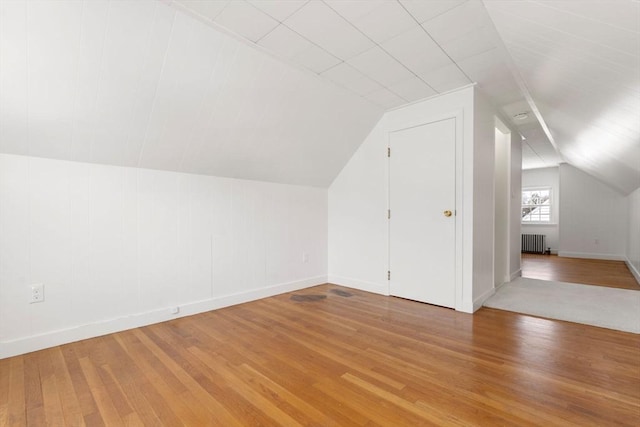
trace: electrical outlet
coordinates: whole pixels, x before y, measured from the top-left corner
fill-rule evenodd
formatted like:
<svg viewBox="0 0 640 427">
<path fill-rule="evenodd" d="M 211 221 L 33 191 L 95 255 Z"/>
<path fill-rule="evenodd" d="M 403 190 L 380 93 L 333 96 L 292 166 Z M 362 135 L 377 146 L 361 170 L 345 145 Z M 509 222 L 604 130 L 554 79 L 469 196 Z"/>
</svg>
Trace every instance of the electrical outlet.
<svg viewBox="0 0 640 427">
<path fill-rule="evenodd" d="M 178 314 L 179 312 L 179 307 L 175 306 L 176 307 L 170 307 L 169 312 L 171 314 Z"/>
<path fill-rule="evenodd" d="M 35 284 L 30 287 L 30 294 L 29 303 L 36 303 L 43 302 L 44 300 L 44 284 Z"/>
</svg>

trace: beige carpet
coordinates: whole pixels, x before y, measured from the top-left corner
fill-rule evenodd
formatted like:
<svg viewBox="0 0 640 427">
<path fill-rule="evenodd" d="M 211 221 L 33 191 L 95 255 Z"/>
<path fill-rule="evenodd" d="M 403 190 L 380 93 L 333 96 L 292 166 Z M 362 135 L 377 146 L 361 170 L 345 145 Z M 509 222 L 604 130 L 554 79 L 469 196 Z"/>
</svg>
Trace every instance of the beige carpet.
<svg viewBox="0 0 640 427">
<path fill-rule="evenodd" d="M 491 297 L 485 302 L 483 306 L 542 317 L 592 325 L 617 330 L 636 333 L 640 333 L 640 291 L 558 282 L 547 281 L 525 278 L 519 278 L 504 285 Z"/>
</svg>

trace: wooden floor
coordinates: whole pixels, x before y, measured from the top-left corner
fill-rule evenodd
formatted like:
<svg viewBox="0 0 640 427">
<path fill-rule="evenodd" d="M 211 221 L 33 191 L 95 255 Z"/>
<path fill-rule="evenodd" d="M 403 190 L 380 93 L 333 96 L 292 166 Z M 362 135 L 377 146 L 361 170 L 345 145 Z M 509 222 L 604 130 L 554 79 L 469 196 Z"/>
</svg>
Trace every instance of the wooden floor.
<svg viewBox="0 0 640 427">
<path fill-rule="evenodd" d="M 615 261 L 561 257 L 553 255 L 522 254 L 522 276 L 536 279 L 569 282 L 625 289 L 640 290 L 640 286 L 623 261 Z"/>
<path fill-rule="evenodd" d="M 640 419 L 640 335 L 538 318 L 483 308 L 473 316 L 434 306 L 327 285 L 314 288 L 28 354 L 0 361 L 0 426 L 124 425 L 211 426 L 326 426 L 515 425 L 637 426 Z"/>
</svg>

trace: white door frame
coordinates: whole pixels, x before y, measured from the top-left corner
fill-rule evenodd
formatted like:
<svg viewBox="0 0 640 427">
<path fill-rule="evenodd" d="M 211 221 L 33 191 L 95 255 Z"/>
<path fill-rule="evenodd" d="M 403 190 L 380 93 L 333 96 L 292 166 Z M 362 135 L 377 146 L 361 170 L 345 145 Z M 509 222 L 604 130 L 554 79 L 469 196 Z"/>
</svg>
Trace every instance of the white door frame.
<svg viewBox="0 0 640 427">
<path fill-rule="evenodd" d="M 465 125 L 463 110 L 462 109 L 432 116 L 426 118 L 419 118 L 402 124 L 387 128 L 387 147 L 390 146 L 391 133 L 453 118 L 455 122 L 455 208 L 456 215 L 455 225 L 455 311 L 469 311 L 464 308 L 473 303 L 473 292 L 471 279 L 472 275 L 472 260 L 465 260 L 463 256 L 465 247 L 463 235 L 464 225 L 468 224 L 466 228 L 468 234 L 472 236 L 472 217 L 471 212 L 467 212 L 463 203 L 464 189 L 463 185 L 464 169 L 464 152 L 463 147 L 464 123 Z M 390 159 L 387 159 L 386 165 L 387 201 L 387 209 L 390 209 Z M 387 221 L 387 264 L 390 269 L 390 242 L 391 236 L 390 221 Z M 390 281 L 387 281 L 387 295 L 391 294 Z M 468 244 L 471 250 L 472 239 Z M 472 152 L 466 155 L 473 156 Z M 466 172 L 473 174 L 472 170 Z M 473 164 L 473 159 L 468 163 Z M 470 188 L 471 194 L 474 190 Z"/>
</svg>

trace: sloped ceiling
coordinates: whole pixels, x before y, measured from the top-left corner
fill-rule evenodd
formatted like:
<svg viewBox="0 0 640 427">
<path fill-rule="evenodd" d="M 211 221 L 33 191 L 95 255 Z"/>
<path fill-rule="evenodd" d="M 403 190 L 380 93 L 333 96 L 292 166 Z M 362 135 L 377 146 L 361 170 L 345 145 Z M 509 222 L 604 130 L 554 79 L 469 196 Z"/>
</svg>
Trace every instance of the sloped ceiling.
<svg viewBox="0 0 640 427">
<path fill-rule="evenodd" d="M 638 4 L 627 0 L 592 1 L 422 0 L 129 0 L 42 1 L 0 0 L 0 151 L 102 163 L 163 169 L 327 187 L 385 110 L 475 82 L 523 136 L 523 167 L 552 166 L 567 160 L 626 194 L 640 185 L 638 110 Z M 528 113 L 524 120 L 517 120 L 518 113 Z"/>
<path fill-rule="evenodd" d="M 0 152 L 97 163 L 178 171 L 315 186 L 327 187 L 382 114 L 383 108 L 298 68 L 292 67 L 161 2 L 153 1 L 4 1 L 0 2 Z"/>
<path fill-rule="evenodd" d="M 526 1 L 484 0 L 487 9 L 530 92 L 531 96 L 550 132 L 549 138 L 554 142 L 563 160 L 604 181 L 626 195 L 640 186 L 640 2 L 628 0 L 580 0 Z M 533 140 L 540 138 L 539 129 L 534 129 Z M 522 134 L 527 135 L 528 128 Z"/>
</svg>

